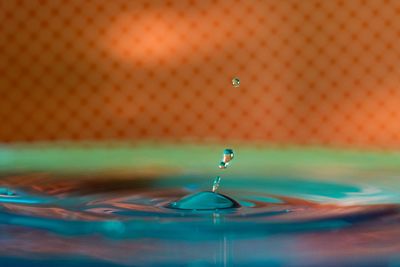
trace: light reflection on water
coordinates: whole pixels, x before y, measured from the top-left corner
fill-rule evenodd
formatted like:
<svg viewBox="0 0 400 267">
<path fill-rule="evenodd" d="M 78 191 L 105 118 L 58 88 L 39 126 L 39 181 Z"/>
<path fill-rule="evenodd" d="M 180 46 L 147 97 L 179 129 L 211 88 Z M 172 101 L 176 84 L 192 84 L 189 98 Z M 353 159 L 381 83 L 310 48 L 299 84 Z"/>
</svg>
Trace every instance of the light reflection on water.
<svg viewBox="0 0 400 267">
<path fill-rule="evenodd" d="M 275 266 L 317 266 L 335 263 L 339 265 L 375 266 L 381 264 L 397 266 L 400 262 L 397 255 L 400 250 L 399 206 L 397 194 L 377 187 L 319 181 L 311 179 L 297 179 L 281 177 L 238 177 L 226 180 L 220 191 L 238 201 L 242 206 L 236 209 L 215 211 L 185 211 L 166 208 L 166 204 L 203 188 L 209 191 L 209 180 L 202 176 L 172 177 L 131 177 L 120 179 L 114 177 L 78 176 L 61 176 L 46 174 L 4 176 L 0 181 L 0 262 L 18 266 L 50 265 L 69 266 L 79 263 L 89 266 L 164 265 L 204 266 L 213 265 L 228 266 L 232 265 Z"/>
</svg>

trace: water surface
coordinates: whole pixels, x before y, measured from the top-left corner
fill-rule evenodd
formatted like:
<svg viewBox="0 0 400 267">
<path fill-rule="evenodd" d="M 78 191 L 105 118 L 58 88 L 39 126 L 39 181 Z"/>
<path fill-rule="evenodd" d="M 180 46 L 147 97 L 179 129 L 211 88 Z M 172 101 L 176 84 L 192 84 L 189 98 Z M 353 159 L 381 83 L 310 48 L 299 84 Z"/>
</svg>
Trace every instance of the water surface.
<svg viewBox="0 0 400 267">
<path fill-rule="evenodd" d="M 162 176 L 118 175 L 71 174 L 67 175 L 44 173 L 3 174 L 0 180 L 0 261 L 9 266 L 152 266 L 336 266 L 399 266 L 400 236 L 400 217 L 397 193 L 377 186 L 348 182 L 329 182 L 311 178 L 244 175 L 231 176 L 224 179 L 219 191 L 240 203 L 240 208 L 202 211 L 170 209 L 168 204 L 186 195 L 204 190 L 210 190 L 210 176 L 194 174 Z"/>
</svg>

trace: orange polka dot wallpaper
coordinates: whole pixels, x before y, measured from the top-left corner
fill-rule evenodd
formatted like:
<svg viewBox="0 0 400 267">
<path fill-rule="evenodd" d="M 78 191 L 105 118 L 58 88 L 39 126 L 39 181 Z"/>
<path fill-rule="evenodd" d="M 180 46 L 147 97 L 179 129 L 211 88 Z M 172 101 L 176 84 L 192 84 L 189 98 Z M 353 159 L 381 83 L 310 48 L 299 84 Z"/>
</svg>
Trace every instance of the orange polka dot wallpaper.
<svg viewBox="0 0 400 267">
<path fill-rule="evenodd" d="M 343 147 L 400 148 L 400 0 L 190 0 L 86 0 L 0 0 L 0 141 L 5 143 L 30 141 L 79 140 L 159 140 L 172 141 L 189 140 L 197 142 L 232 140 L 278 144 L 320 145 Z M 232 87 L 232 77 L 240 77 L 240 87 Z"/>
</svg>

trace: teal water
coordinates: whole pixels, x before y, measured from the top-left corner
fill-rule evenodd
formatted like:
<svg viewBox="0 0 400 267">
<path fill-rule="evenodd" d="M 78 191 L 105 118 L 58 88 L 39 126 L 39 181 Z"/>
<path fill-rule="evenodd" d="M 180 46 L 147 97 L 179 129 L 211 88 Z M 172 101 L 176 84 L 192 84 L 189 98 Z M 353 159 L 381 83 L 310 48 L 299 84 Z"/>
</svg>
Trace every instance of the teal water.
<svg viewBox="0 0 400 267">
<path fill-rule="evenodd" d="M 237 175 L 224 180 L 218 192 L 231 198 L 241 205 L 231 208 L 200 210 L 183 210 L 171 208 L 168 205 L 186 196 L 210 189 L 210 175 L 135 176 L 91 175 L 59 175 L 44 173 L 3 175 L 0 180 L 0 266 L 400 266 L 400 211 L 397 191 L 377 186 L 348 182 L 330 182 L 314 179 L 290 177 Z"/>
</svg>

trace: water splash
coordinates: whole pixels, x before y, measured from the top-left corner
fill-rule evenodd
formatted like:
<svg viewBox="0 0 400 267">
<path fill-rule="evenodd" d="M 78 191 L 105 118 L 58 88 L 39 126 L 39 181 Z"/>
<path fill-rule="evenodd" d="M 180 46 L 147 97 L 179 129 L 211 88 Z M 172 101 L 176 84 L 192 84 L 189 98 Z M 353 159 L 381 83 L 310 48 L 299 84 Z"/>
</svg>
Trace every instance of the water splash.
<svg viewBox="0 0 400 267">
<path fill-rule="evenodd" d="M 221 178 L 220 176 L 217 176 L 214 180 L 213 182 L 212 191 L 213 192 L 215 193 L 217 190 L 220 184 Z"/>
<path fill-rule="evenodd" d="M 166 207 L 177 209 L 186 210 L 212 210 L 214 211 L 222 209 L 228 209 L 237 208 L 241 206 L 233 199 L 225 195 L 217 193 L 216 192 L 220 185 L 221 177 L 217 176 L 213 181 L 212 192 L 204 191 L 192 194 L 187 195 L 175 202 L 168 203 Z M 233 158 L 234 154 L 232 149 L 225 149 L 223 153 L 223 157 L 221 162 L 219 166 L 223 165 L 223 169 L 225 169 Z"/>
</svg>

